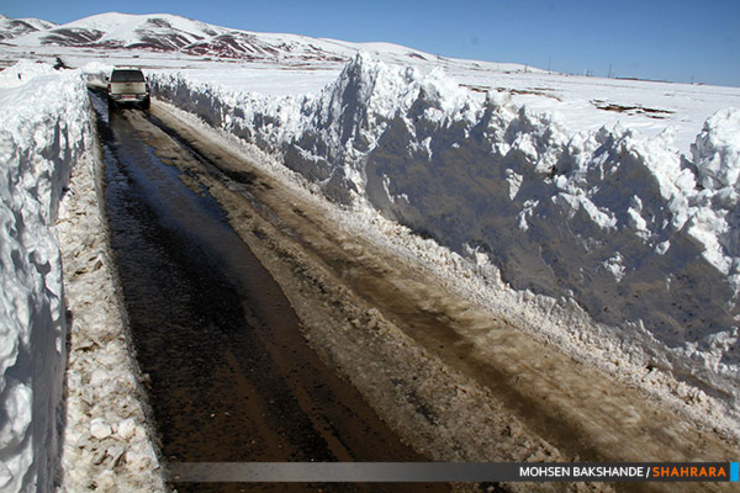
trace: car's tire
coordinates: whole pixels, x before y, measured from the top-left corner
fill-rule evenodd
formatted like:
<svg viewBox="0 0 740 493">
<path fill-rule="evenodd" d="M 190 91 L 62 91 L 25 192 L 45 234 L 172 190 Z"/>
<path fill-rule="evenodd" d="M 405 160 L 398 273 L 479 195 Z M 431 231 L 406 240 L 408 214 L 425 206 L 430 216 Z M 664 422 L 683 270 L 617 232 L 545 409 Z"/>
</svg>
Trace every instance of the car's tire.
<svg viewBox="0 0 740 493">
<path fill-rule="evenodd" d="M 147 98 L 143 100 L 141 107 L 146 110 L 150 109 L 151 105 L 151 101 L 149 97 L 147 97 Z"/>
</svg>

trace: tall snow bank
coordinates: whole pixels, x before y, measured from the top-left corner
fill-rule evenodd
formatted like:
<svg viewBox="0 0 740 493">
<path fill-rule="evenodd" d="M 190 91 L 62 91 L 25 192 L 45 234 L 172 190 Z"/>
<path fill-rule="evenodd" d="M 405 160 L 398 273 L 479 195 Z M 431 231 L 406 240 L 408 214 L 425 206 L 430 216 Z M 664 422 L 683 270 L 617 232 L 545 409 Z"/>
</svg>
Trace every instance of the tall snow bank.
<svg viewBox="0 0 740 493">
<path fill-rule="evenodd" d="M 740 288 L 738 240 L 737 179 L 740 168 L 740 111 L 728 108 L 709 119 L 688 157 L 673 150 L 670 130 L 652 140 L 629 129 L 615 128 L 571 135 L 548 115 L 537 114 L 493 96 L 479 103 L 440 72 L 422 74 L 414 69 L 387 66 L 360 53 L 319 96 L 274 98 L 219 89 L 215 86 L 192 84 L 181 76 L 163 75 L 153 80 L 157 93 L 209 122 L 283 156 L 285 164 L 315 182 L 335 201 L 367 203 L 402 223 L 460 253 L 484 255 L 499 268 L 503 278 L 511 287 L 560 299 L 575 299 L 595 320 L 612 326 L 610 336 L 636 361 L 671 372 L 677 378 L 717 396 L 738 409 L 740 367 L 737 299 Z"/>
<path fill-rule="evenodd" d="M 25 61 L 0 73 L 0 488 L 4 491 L 51 491 L 57 478 L 63 419 L 62 388 L 66 357 L 66 334 L 65 311 L 62 299 L 62 272 L 59 250 L 53 230 L 59 202 L 73 164 L 83 153 L 89 133 L 89 106 L 83 80 L 78 73 L 57 73 L 49 66 Z"/>
</svg>

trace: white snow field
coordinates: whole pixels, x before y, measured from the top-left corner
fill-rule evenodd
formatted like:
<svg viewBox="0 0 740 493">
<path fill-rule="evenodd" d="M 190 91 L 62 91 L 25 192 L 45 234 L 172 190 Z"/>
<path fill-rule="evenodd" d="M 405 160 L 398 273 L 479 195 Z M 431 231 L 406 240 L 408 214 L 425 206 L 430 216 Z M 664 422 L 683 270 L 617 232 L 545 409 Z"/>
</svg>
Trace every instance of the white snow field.
<svg viewBox="0 0 740 493">
<path fill-rule="evenodd" d="M 115 64 L 138 65 L 148 73 L 156 96 L 169 101 L 215 127 L 260 147 L 338 204 L 338 217 L 387 240 L 388 248 L 405 248 L 448 277 L 451 286 L 502 312 L 526 330 L 557 343 L 572 354 L 619 374 L 643 372 L 635 383 L 672 396 L 697 414 L 707 412 L 724 431 L 740 434 L 739 260 L 740 88 L 569 76 L 513 65 L 441 58 L 397 45 L 348 43 L 283 34 L 262 34 L 224 29 L 172 16 L 131 16 L 109 13 L 44 31 L 5 39 L 0 48 L 0 64 L 20 63 L 0 73 L 0 474 L 0 491 L 47 490 L 62 476 L 54 468 L 64 453 L 66 489 L 73 492 L 96 484 L 143 490 L 162 489 L 134 365 L 130 358 L 102 216 L 85 73 L 105 73 Z M 58 71 L 32 60 L 54 61 L 57 57 L 82 70 Z M 69 364 L 67 409 L 60 407 L 65 366 Z M 68 332 L 74 335 L 69 356 L 65 344 Z M 74 320 L 66 320 L 65 301 L 72 309 Z M 140 46 L 144 37 L 160 48 Z M 144 483 L 125 483 L 145 474 Z"/>
</svg>

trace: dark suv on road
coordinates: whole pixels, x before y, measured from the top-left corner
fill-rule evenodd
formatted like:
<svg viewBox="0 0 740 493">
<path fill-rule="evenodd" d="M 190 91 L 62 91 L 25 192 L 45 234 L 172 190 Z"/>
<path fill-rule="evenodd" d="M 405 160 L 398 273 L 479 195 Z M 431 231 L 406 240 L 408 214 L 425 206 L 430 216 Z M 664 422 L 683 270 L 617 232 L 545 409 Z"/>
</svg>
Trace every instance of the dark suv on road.
<svg viewBox="0 0 740 493">
<path fill-rule="evenodd" d="M 107 91 L 109 103 L 131 103 L 138 104 L 145 109 L 149 109 L 150 105 L 150 89 L 141 70 L 136 68 L 115 68 L 108 79 Z"/>
</svg>

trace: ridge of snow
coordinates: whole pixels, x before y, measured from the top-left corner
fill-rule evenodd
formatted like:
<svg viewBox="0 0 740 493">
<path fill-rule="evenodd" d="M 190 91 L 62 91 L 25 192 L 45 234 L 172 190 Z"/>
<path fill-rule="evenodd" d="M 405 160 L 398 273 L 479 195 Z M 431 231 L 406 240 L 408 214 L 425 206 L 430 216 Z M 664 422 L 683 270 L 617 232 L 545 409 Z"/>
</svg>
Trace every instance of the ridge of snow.
<svg viewBox="0 0 740 493">
<path fill-rule="evenodd" d="M 130 349 L 107 250 L 105 221 L 96 177 L 101 175 L 92 152 L 93 132 L 85 71 L 57 71 L 47 64 L 22 61 L 0 73 L 0 281 L 0 491 L 52 491 L 61 485 L 62 491 L 83 491 L 95 483 L 99 489 L 135 491 L 164 491 L 166 487 L 144 408 L 145 403 Z M 88 68 L 88 72 L 101 68 L 98 64 Z"/>
<path fill-rule="evenodd" d="M 361 52 L 344 68 L 339 77 L 316 96 L 270 97 L 193 83 L 182 76 L 162 74 L 152 80 L 158 94 L 210 123 L 282 156 L 285 165 L 319 185 L 325 194 L 339 203 L 365 204 L 462 255 L 483 253 L 513 288 L 559 299 L 572 298 L 598 322 L 610 325 L 616 338 L 642 352 L 647 364 L 670 371 L 678 380 L 690 380 L 736 407 L 739 399 L 740 353 L 737 301 L 740 285 L 736 203 L 740 109 L 726 109 L 708 120 L 689 157 L 673 149 L 670 131 L 652 138 L 619 126 L 572 135 L 549 115 L 514 106 L 506 96 L 492 93 L 484 101 L 473 97 L 440 71 L 424 74 L 414 69 L 389 66 Z"/>
<path fill-rule="evenodd" d="M 9 491 L 51 490 L 56 478 L 57 453 L 61 439 L 62 387 L 66 358 L 66 318 L 63 297 L 61 261 L 54 228 L 59 202 L 73 164 L 83 151 L 89 136 L 86 95 L 82 78 L 73 73 L 59 74 L 47 65 L 23 62 L 0 73 L 0 190 L 0 345 L 0 410 L 3 418 L 0 430 L 0 456 L 4 457 L 0 471 L 0 488 Z"/>
</svg>

